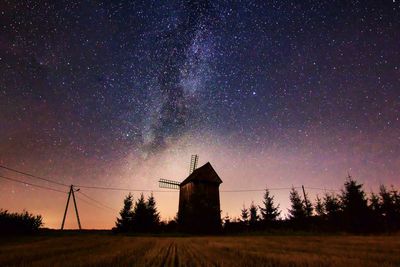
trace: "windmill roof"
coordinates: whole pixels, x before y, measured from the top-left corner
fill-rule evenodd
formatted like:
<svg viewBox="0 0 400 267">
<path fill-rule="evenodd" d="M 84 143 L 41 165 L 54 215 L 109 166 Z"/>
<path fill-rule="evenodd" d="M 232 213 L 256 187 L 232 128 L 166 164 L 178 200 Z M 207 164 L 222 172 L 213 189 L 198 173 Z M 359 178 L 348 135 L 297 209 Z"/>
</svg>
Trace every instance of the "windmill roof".
<svg viewBox="0 0 400 267">
<path fill-rule="evenodd" d="M 222 181 L 212 166 L 208 161 L 207 163 L 200 167 L 194 170 L 180 185 L 181 186 L 194 181 L 199 181 L 203 182 L 220 184 Z"/>
</svg>

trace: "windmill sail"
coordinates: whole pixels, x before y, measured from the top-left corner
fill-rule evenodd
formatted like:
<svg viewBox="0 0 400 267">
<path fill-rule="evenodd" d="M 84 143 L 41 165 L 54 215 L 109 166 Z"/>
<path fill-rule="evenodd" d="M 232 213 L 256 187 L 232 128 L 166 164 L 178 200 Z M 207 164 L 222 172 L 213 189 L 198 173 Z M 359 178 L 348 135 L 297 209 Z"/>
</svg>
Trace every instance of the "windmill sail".
<svg viewBox="0 0 400 267">
<path fill-rule="evenodd" d="M 180 182 L 164 179 L 160 179 L 159 182 L 159 186 L 160 188 L 175 189 L 179 189 Z"/>
<path fill-rule="evenodd" d="M 189 175 L 193 173 L 193 172 L 197 167 L 198 161 L 198 157 L 199 159 L 198 155 L 192 155 L 191 157 L 191 161 L 190 166 Z"/>
<path fill-rule="evenodd" d="M 180 189 L 181 182 L 170 180 L 164 179 L 160 179 L 159 182 L 159 186 L 160 188 L 175 189 Z M 193 173 L 197 168 L 198 160 L 198 155 L 192 155 L 191 158 L 190 166 L 189 175 Z"/>
</svg>

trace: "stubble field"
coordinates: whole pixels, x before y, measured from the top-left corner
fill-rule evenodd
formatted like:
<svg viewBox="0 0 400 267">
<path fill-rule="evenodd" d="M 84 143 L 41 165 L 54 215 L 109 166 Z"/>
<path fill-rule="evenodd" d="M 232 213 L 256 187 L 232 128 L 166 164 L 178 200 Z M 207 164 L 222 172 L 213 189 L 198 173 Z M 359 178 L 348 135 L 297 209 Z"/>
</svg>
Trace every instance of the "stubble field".
<svg viewBox="0 0 400 267">
<path fill-rule="evenodd" d="M 55 235 L 18 238 L 9 238 L 0 242 L 0 266 L 353 266 L 400 266 L 400 236 L 350 236 L 346 235 L 334 236 L 303 236 L 299 235 L 281 236 L 274 235 L 268 236 L 227 236 L 205 237 L 152 237 L 116 236 L 109 234 L 86 234 Z"/>
</svg>

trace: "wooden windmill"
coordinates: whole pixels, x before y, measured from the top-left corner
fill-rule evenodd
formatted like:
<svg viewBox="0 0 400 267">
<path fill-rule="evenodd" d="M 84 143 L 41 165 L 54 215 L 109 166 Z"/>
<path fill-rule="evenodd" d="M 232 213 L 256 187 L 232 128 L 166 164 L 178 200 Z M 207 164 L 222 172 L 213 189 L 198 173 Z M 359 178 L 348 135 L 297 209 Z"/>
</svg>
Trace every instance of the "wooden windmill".
<svg viewBox="0 0 400 267">
<path fill-rule="evenodd" d="M 221 229 L 220 210 L 219 187 L 222 181 L 212 166 L 209 162 L 197 169 L 198 159 L 198 155 L 192 155 L 189 170 L 189 176 L 182 182 L 163 179 L 159 179 L 159 186 L 162 188 L 175 189 L 180 189 L 179 201 L 178 222 L 183 231 L 191 232 L 204 233 L 217 232 Z"/>
</svg>

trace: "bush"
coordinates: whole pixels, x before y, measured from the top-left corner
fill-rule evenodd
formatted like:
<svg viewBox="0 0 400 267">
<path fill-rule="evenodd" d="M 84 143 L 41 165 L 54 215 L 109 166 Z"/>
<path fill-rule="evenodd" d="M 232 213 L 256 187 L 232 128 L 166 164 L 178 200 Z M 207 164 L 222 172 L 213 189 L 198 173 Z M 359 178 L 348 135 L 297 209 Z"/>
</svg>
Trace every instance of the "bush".
<svg viewBox="0 0 400 267">
<path fill-rule="evenodd" d="M 5 234 L 24 234 L 36 232 L 43 224 L 41 215 L 35 215 L 31 214 L 24 210 L 22 213 L 10 213 L 6 210 L 0 210 L 0 233 Z"/>
</svg>

